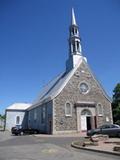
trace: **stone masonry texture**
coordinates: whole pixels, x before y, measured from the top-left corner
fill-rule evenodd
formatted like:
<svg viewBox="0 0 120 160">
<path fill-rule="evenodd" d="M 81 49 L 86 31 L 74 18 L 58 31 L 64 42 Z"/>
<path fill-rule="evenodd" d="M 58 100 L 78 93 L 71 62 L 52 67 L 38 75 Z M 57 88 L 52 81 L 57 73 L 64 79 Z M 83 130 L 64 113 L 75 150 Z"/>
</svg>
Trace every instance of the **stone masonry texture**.
<svg viewBox="0 0 120 160">
<path fill-rule="evenodd" d="M 90 70 L 87 64 L 83 61 L 69 81 L 62 91 L 54 100 L 54 112 L 55 128 L 53 128 L 57 131 L 63 131 L 76 130 L 77 132 L 77 116 L 76 105 L 75 107 L 76 102 L 84 101 L 87 102 L 93 102 L 96 104 L 95 107 L 97 122 L 97 126 L 99 126 L 105 123 L 106 123 L 106 117 L 110 118 L 109 119 L 109 123 L 112 123 L 112 117 L 111 102 L 104 96 L 103 91 L 101 87 L 92 75 Z M 65 114 L 65 106 L 66 102 L 70 102 L 72 105 L 72 116 L 70 117 L 66 117 Z M 89 88 L 89 92 L 86 94 L 82 94 L 80 91 L 80 84 L 81 82 L 85 82 L 88 84 Z M 101 103 L 103 107 L 103 114 L 102 116 L 98 116 L 97 113 L 97 104 L 100 103 Z M 63 123 L 60 122 L 62 121 Z"/>
</svg>

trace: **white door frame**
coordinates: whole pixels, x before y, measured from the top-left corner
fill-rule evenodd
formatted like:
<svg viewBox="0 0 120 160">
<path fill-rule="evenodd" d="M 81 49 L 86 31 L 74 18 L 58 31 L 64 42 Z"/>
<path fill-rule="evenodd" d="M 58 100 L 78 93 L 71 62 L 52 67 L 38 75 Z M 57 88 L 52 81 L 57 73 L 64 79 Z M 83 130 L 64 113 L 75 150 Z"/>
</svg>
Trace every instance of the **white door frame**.
<svg viewBox="0 0 120 160">
<path fill-rule="evenodd" d="M 81 129 L 82 131 L 86 131 L 87 129 L 87 124 L 86 115 L 81 115 Z"/>
</svg>

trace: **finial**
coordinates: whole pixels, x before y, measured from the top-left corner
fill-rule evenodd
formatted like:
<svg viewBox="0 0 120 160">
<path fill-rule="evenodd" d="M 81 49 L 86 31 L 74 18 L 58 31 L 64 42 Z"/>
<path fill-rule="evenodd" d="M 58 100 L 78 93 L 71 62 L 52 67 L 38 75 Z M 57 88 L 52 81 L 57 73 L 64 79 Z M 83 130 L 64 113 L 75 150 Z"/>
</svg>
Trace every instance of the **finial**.
<svg viewBox="0 0 120 160">
<path fill-rule="evenodd" d="M 72 25 L 77 25 L 76 22 L 74 10 L 74 8 L 72 8 Z"/>
</svg>

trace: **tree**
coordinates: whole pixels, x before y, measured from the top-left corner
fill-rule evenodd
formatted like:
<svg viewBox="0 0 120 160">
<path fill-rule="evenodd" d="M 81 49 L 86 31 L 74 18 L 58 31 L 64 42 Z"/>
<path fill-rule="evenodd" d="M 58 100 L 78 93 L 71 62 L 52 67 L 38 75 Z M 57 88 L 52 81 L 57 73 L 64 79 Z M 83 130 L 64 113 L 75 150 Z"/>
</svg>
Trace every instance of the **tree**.
<svg viewBox="0 0 120 160">
<path fill-rule="evenodd" d="M 0 119 L 4 119 L 5 120 L 6 116 L 5 118 L 5 114 L 3 115 L 0 114 Z"/>
<path fill-rule="evenodd" d="M 112 105 L 113 119 L 114 123 L 115 123 L 120 125 L 120 83 L 118 83 L 114 89 L 113 92 L 113 100 Z"/>
</svg>

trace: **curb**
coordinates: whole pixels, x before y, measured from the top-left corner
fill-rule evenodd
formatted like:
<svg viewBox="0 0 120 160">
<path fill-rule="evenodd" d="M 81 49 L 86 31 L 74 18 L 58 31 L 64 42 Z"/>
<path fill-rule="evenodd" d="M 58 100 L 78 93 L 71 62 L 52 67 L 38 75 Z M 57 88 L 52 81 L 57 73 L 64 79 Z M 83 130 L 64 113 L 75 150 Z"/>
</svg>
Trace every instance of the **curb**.
<svg viewBox="0 0 120 160">
<path fill-rule="evenodd" d="M 114 152 L 107 151 L 99 150 L 88 148 L 87 148 L 80 146 L 74 144 L 74 142 L 72 142 L 71 146 L 77 149 L 80 149 L 90 151 L 102 153 L 114 155 L 120 156 L 120 153 L 113 151 Z"/>
</svg>

